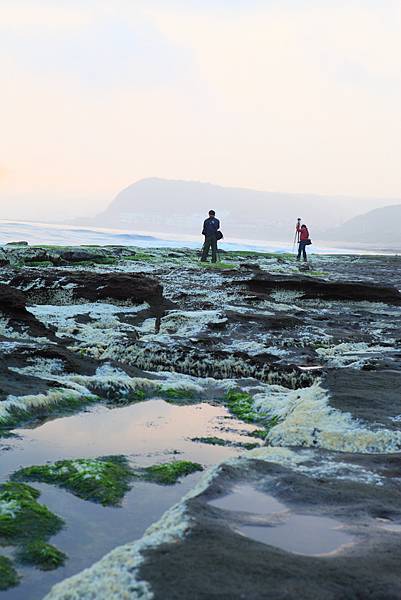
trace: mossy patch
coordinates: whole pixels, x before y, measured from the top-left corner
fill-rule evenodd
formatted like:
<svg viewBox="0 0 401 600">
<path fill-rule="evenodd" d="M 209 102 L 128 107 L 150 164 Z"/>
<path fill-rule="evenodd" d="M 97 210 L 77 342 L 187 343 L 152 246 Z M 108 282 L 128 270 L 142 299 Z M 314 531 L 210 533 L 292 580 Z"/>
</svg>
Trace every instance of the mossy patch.
<svg viewBox="0 0 401 600">
<path fill-rule="evenodd" d="M 47 260 L 41 261 L 37 261 L 33 260 L 33 261 L 26 262 L 27 266 L 32 267 L 39 267 L 43 268 L 52 267 L 53 265 L 53 263 L 52 262 Z"/>
<path fill-rule="evenodd" d="M 245 392 L 234 390 L 229 390 L 226 395 L 226 400 L 229 411 L 239 419 L 247 422 L 252 423 L 260 419 L 257 414 L 253 409 L 253 399 L 251 395 Z"/>
<path fill-rule="evenodd" d="M 205 436 L 207 437 L 199 437 L 191 438 L 191 441 L 203 443 L 213 445 L 233 447 L 244 448 L 242 449 L 248 450 L 253 449 L 260 446 L 260 444 L 255 442 L 239 442 L 225 439 L 212 436 L 211 437 Z"/>
<path fill-rule="evenodd" d="M 17 558 L 21 563 L 37 566 L 40 570 L 53 570 L 63 565 L 67 557 L 66 555 L 54 546 L 45 542 L 42 540 L 35 540 L 18 549 Z"/>
<path fill-rule="evenodd" d="M 124 260 L 133 261 L 139 261 L 150 262 L 156 258 L 153 255 L 141 252 L 138 252 L 134 254 L 129 256 L 124 257 Z"/>
<path fill-rule="evenodd" d="M 180 388 L 168 388 L 166 389 L 161 389 L 161 395 L 168 400 L 190 399 L 193 398 L 193 392 L 191 391 Z"/>
<path fill-rule="evenodd" d="M 12 562 L 9 558 L 4 556 L 0 556 L 0 590 L 4 591 L 19 584 L 20 578 L 17 572 L 14 567 Z"/>
<path fill-rule="evenodd" d="M 101 458 L 85 459 L 61 460 L 49 465 L 27 467 L 19 470 L 12 477 L 17 480 L 39 481 L 59 485 L 82 499 L 94 501 L 106 506 L 119 504 L 130 487 L 129 483 L 133 476 L 133 472 L 126 458 L 122 456 L 114 456 Z"/>
<path fill-rule="evenodd" d="M 98 397 L 94 395 L 82 395 L 77 392 L 63 388 L 53 388 L 45 395 L 19 397 L 15 403 L 8 403 L 5 410 L 0 414 L 0 437 L 4 435 L 9 429 L 32 421 L 36 419 L 58 414 L 62 415 L 74 412 L 79 408 L 87 404 L 99 401 Z"/>
<path fill-rule="evenodd" d="M 248 433 L 247 432 L 247 436 L 252 437 L 263 440 L 265 440 L 266 437 L 268 432 L 266 429 L 258 429 Z"/>
<path fill-rule="evenodd" d="M 173 462 L 150 466 L 143 469 L 144 478 L 159 484 L 170 485 L 174 484 L 182 477 L 198 471 L 203 471 L 202 465 L 189 461 L 173 461 Z"/>
<path fill-rule="evenodd" d="M 200 262 L 199 265 L 203 268 L 207 268 L 221 270 L 234 269 L 238 267 L 238 264 L 233 262 L 234 263 L 221 262 L 219 261 L 215 263 Z"/>
<path fill-rule="evenodd" d="M 191 441 L 196 442 L 210 444 L 210 445 L 225 446 L 230 445 L 230 444 L 229 440 L 224 439 L 213 436 L 205 436 L 203 437 L 197 437 L 191 438 Z"/>
<path fill-rule="evenodd" d="M 53 513 L 45 506 L 37 502 L 40 495 L 39 491 L 23 483 L 11 482 L 0 484 L 0 544 L 12 544 L 14 545 L 27 542 L 36 539 L 46 539 L 60 530 L 64 523 L 62 519 Z"/>
</svg>

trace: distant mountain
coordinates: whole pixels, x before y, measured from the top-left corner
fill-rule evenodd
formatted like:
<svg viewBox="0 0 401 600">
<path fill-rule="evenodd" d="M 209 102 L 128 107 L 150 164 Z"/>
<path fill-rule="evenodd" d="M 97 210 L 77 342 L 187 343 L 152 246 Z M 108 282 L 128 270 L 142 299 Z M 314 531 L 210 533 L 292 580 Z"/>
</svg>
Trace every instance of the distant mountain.
<svg viewBox="0 0 401 600">
<path fill-rule="evenodd" d="M 292 238 L 296 218 L 301 217 L 310 227 L 313 237 L 318 238 L 329 225 L 336 226 L 341 225 L 345 220 L 380 204 L 383 200 L 365 199 L 356 199 L 338 196 L 325 196 L 257 191 L 249 189 L 223 187 L 201 182 L 169 180 L 151 178 L 138 181 L 120 192 L 105 211 L 91 219 L 80 219 L 78 223 L 102 227 L 113 227 L 138 231 L 177 233 L 181 235 L 200 235 L 202 220 L 206 218 L 208 210 L 213 208 L 222 223 L 222 229 L 226 236 L 247 239 L 287 240 Z"/>
<path fill-rule="evenodd" d="M 351 219 L 340 226 L 327 230 L 323 235 L 323 239 L 331 241 L 349 242 L 369 244 L 377 246 L 381 244 L 387 246 L 401 247 L 401 204 L 374 209 Z"/>
</svg>

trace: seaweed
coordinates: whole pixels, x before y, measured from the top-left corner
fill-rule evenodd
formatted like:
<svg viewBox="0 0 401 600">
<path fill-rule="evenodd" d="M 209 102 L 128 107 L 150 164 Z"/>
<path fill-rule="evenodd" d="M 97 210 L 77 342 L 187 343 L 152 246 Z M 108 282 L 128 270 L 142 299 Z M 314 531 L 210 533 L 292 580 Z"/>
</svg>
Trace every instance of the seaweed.
<svg viewBox="0 0 401 600">
<path fill-rule="evenodd" d="M 159 484 L 170 485 L 174 484 L 182 477 L 198 471 L 202 471 L 203 467 L 198 463 L 182 460 L 184 461 L 173 461 L 173 462 L 150 466 L 143 469 L 144 478 Z"/>
<path fill-rule="evenodd" d="M 64 564 L 67 556 L 56 547 L 41 540 L 33 540 L 33 541 L 20 548 L 17 553 L 17 559 L 22 563 L 37 566 L 39 569 L 47 571 L 56 569 Z"/>
<path fill-rule="evenodd" d="M 257 414 L 253 409 L 253 400 L 252 396 L 248 393 L 235 390 L 229 390 L 226 395 L 226 400 L 229 411 L 237 417 L 237 418 L 246 422 L 252 423 L 259 420 L 259 416 Z"/>
<path fill-rule="evenodd" d="M 0 556 L 0 590 L 4 591 L 12 587 L 15 587 L 20 582 L 20 577 L 14 567 L 12 562 L 9 558 L 4 556 Z"/>
<path fill-rule="evenodd" d="M 105 506 L 119 505 L 126 492 L 130 489 L 129 483 L 133 476 L 133 472 L 126 459 L 123 455 L 98 458 L 65 460 L 61 460 L 51 464 L 40 466 L 34 466 L 23 468 L 14 473 L 12 477 L 15 480 L 22 480 L 39 481 L 58 485 L 83 499 L 97 502 Z"/>
<path fill-rule="evenodd" d="M 40 495 L 39 491 L 26 484 L 11 481 L 0 485 L 0 544 L 18 544 L 37 539 L 46 539 L 60 530 L 64 524 L 63 520 L 52 512 L 45 506 L 37 502 Z"/>
</svg>

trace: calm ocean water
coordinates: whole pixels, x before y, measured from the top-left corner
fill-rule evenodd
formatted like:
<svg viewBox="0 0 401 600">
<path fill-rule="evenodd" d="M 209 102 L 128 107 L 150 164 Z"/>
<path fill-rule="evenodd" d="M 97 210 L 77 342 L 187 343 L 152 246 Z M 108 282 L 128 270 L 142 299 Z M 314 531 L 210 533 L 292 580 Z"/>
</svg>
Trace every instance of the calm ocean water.
<svg viewBox="0 0 401 600">
<path fill-rule="evenodd" d="M 10 242 L 21 241 L 26 241 L 31 245 L 39 244 L 52 245 L 121 245 L 147 247 L 200 248 L 203 242 L 202 236 L 185 236 L 147 232 L 133 232 L 122 230 L 99 228 L 83 226 L 72 226 L 61 224 L 52 224 L 31 222 L 0 220 L 0 246 Z M 249 240 L 226 237 L 219 245 L 223 250 L 248 250 L 272 252 L 293 252 L 293 239 L 281 242 L 265 240 Z M 318 242 L 309 248 L 311 253 L 350 253 L 357 254 L 370 252 L 366 249 L 334 248 Z"/>
</svg>

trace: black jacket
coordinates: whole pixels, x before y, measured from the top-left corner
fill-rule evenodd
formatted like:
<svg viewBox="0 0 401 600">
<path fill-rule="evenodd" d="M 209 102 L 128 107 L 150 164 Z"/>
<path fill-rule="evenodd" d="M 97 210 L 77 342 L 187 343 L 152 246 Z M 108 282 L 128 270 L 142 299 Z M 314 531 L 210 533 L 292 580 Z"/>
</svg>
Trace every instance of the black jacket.
<svg viewBox="0 0 401 600">
<path fill-rule="evenodd" d="M 220 223 L 218 219 L 214 217 L 210 217 L 204 221 L 202 233 L 204 235 L 207 237 L 216 237 L 218 231 L 220 227 Z"/>
</svg>

